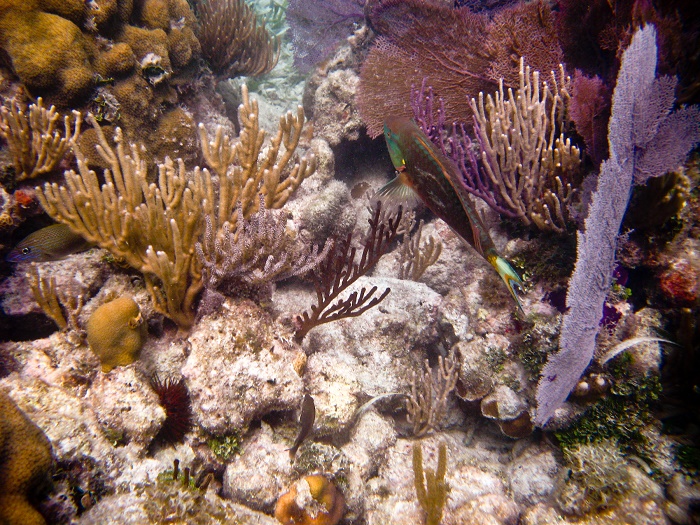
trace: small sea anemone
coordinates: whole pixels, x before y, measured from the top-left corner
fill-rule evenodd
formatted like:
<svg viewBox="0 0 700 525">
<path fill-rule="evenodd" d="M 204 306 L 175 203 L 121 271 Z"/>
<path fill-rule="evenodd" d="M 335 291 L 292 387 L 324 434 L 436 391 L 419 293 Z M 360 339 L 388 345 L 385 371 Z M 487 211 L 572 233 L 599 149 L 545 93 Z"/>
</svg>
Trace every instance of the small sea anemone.
<svg viewBox="0 0 700 525">
<path fill-rule="evenodd" d="M 188 390 L 183 377 L 179 381 L 175 381 L 169 378 L 163 381 L 155 374 L 150 381 L 151 386 L 158 396 L 161 404 L 166 413 L 166 418 L 155 440 L 170 443 L 174 443 L 181 442 L 186 434 L 192 426 L 192 417 L 191 402 Z"/>
</svg>

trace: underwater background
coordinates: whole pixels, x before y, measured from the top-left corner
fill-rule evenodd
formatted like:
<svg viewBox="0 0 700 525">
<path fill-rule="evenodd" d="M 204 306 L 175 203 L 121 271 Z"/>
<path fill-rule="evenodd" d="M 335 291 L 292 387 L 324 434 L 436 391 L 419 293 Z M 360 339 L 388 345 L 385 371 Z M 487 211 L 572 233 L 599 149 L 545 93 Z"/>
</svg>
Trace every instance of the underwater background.
<svg viewBox="0 0 700 525">
<path fill-rule="evenodd" d="M 0 0 L 0 525 L 120 524 L 393 525 L 700 524 L 700 4 L 689 0 L 256 0 Z"/>
</svg>

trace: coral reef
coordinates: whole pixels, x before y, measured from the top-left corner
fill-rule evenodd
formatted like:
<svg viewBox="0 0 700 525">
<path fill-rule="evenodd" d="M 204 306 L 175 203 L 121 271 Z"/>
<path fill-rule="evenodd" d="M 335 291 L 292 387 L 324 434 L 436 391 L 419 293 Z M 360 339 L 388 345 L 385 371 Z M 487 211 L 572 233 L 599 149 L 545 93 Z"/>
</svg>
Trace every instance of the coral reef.
<svg viewBox="0 0 700 525">
<path fill-rule="evenodd" d="M 249 524 L 446 525 L 662 525 L 698 523 L 698 369 L 700 258 L 698 154 L 685 158 L 698 139 L 697 95 L 697 9 L 680 0 L 591 1 L 585 12 L 574 2 L 483 0 L 215 0 L 0 1 L 0 334 L 0 522 L 69 524 L 244 523 Z M 484 239 L 523 279 L 520 310 L 482 256 Z M 429 209 L 416 200 L 395 207 L 377 195 L 396 172 L 428 195 Z M 412 142 L 374 140 L 386 121 L 391 134 L 406 122 Z M 445 203 L 434 187 L 455 190 L 453 202 Z"/>
</svg>

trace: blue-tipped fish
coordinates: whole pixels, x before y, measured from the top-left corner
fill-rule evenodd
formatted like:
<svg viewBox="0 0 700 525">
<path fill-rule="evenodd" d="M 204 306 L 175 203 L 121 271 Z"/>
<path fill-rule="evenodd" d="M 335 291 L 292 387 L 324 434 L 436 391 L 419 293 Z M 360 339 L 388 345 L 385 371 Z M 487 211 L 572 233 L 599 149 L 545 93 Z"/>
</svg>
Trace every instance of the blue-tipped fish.
<svg viewBox="0 0 700 525">
<path fill-rule="evenodd" d="M 412 119 L 404 117 L 388 117 L 384 124 L 384 134 L 392 162 L 398 176 L 378 191 L 376 198 L 392 201 L 409 201 L 418 197 L 434 214 L 445 222 L 464 240 L 492 265 L 505 283 L 511 295 L 522 311 L 522 307 L 513 287 L 518 286 L 522 291 L 522 281 L 506 260 L 497 253 L 495 246 L 478 214 L 474 210 L 469 194 L 458 181 L 458 169 L 453 161 L 444 156 L 433 144 Z"/>
<path fill-rule="evenodd" d="M 6 261 L 14 263 L 23 262 L 42 262 L 60 260 L 71 254 L 86 250 L 92 245 L 79 235 L 75 233 L 65 224 L 54 224 L 38 230 L 32 233 L 15 246 L 6 257 Z"/>
</svg>

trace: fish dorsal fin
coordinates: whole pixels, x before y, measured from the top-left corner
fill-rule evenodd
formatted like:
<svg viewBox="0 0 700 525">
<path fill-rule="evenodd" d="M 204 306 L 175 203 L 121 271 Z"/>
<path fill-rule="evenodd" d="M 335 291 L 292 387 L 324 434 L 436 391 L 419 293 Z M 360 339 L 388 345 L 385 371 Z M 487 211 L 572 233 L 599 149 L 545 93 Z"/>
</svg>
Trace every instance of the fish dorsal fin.
<svg viewBox="0 0 700 525">
<path fill-rule="evenodd" d="M 389 206 L 398 205 L 406 205 L 411 208 L 416 207 L 420 201 L 418 197 L 411 187 L 404 183 L 400 173 L 397 176 L 377 191 L 372 200 L 380 200 Z"/>
</svg>

